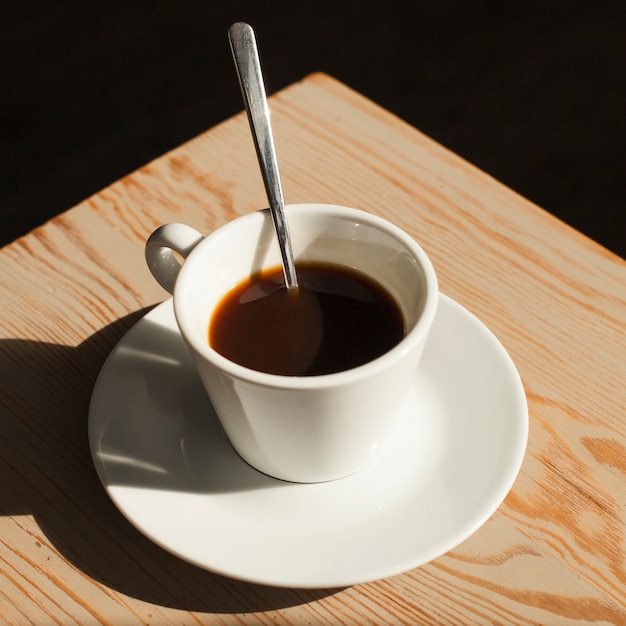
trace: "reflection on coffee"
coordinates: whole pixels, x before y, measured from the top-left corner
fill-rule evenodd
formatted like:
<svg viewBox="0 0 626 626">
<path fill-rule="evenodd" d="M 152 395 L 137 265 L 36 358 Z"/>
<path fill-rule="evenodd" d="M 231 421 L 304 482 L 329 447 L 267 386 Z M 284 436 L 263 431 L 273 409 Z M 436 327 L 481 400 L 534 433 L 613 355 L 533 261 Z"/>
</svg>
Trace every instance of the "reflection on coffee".
<svg viewBox="0 0 626 626">
<path fill-rule="evenodd" d="M 299 289 L 291 292 L 285 287 L 281 266 L 266 270 L 238 284 L 223 297 L 209 321 L 208 342 L 213 349 L 234 362 L 258 371 L 291 376 L 307 376 L 327 374 L 354 368 L 380 356 L 397 344 L 405 334 L 403 317 L 396 302 L 381 285 L 359 272 L 341 266 L 322 263 L 301 263 L 296 265 Z"/>
</svg>

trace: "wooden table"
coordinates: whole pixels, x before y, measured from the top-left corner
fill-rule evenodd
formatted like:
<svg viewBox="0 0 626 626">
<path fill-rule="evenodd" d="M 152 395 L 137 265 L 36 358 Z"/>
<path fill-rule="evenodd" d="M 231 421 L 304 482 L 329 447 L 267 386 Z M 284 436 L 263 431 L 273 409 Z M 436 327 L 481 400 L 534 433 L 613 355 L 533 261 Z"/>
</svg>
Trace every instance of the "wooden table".
<svg viewBox="0 0 626 626">
<path fill-rule="evenodd" d="M 143 242 L 156 225 L 181 220 L 206 233 L 236 216 L 267 205 L 245 114 L 240 114 L 123 179 L 3 249 L 0 354 L 0 622 L 11 624 L 189 624 L 274 623 L 505 624 L 626 623 L 626 263 L 328 75 L 315 74 L 275 95 L 270 102 L 287 203 L 317 201 L 358 207 L 392 220 L 417 238 L 434 261 L 442 290 L 481 318 L 503 343 L 519 369 L 529 400 L 530 428 L 526 457 L 514 488 L 496 513 L 472 537 L 434 562 L 395 577 L 338 591 L 276 589 L 230 580 L 189 565 L 152 544 L 125 520 L 107 497 L 95 473 L 87 442 L 88 403 L 98 371 L 113 345 L 148 308 L 167 297 L 148 273 L 143 257 Z"/>
</svg>

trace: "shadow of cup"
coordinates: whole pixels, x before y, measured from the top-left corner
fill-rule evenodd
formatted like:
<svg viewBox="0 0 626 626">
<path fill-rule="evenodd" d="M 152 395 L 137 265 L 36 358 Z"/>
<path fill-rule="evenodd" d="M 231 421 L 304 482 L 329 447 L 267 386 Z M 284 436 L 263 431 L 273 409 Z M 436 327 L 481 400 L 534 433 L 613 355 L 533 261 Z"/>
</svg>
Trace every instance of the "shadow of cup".
<svg viewBox="0 0 626 626">
<path fill-rule="evenodd" d="M 75 347 L 17 339 L 0 339 L 0 375 L 4 383 L 0 396 L 0 515 L 11 516 L 17 524 L 26 525 L 35 547 L 42 555 L 36 566 L 38 577 L 43 569 L 52 580 L 62 572 L 47 565 L 55 557 L 39 533 L 43 533 L 53 548 L 87 577 L 102 585 L 149 603 L 192 611 L 223 613 L 261 611 L 299 605 L 332 594 L 337 590 L 298 590 L 264 587 L 225 578 L 196 567 L 166 552 L 139 533 L 117 510 L 105 493 L 93 465 L 88 444 L 88 410 L 93 387 L 106 357 L 128 329 L 147 313 L 146 308 L 122 318 L 103 328 Z M 160 488 L 198 488 L 190 483 L 179 485 L 175 477 L 159 475 L 155 480 L 153 460 L 147 448 L 144 457 L 132 462 L 136 467 L 132 478 Z M 231 484 L 215 481 L 213 488 L 254 488 L 255 484 Z M 120 481 L 130 477 L 122 459 L 118 469 Z M 151 389 L 155 401 L 163 400 L 161 389 Z M 172 367 L 171 363 L 156 364 L 151 367 Z M 164 336 L 162 341 L 171 343 L 175 338 Z M 212 428 L 210 421 L 203 428 Z"/>
</svg>

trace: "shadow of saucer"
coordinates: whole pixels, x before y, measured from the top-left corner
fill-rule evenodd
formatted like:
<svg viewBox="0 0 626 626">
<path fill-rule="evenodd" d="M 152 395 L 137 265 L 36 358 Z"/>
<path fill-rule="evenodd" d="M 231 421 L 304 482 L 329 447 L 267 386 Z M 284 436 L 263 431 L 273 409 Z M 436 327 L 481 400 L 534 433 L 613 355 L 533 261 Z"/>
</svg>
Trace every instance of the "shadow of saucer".
<svg viewBox="0 0 626 626">
<path fill-rule="evenodd" d="M 4 384 L 0 394 L 0 515 L 32 515 L 49 541 L 70 563 L 96 582 L 124 594 L 153 604 L 197 612 L 230 613 L 265 611 L 307 603 L 334 593 L 339 590 L 302 590 L 265 587 L 229 579 L 199 568 L 175 557 L 148 540 L 121 515 L 107 496 L 97 476 L 89 450 L 87 419 L 91 393 L 100 370 L 107 356 L 120 339 L 150 309 L 144 309 L 127 316 L 100 330 L 76 347 L 14 339 L 0 339 L 0 376 Z"/>
</svg>

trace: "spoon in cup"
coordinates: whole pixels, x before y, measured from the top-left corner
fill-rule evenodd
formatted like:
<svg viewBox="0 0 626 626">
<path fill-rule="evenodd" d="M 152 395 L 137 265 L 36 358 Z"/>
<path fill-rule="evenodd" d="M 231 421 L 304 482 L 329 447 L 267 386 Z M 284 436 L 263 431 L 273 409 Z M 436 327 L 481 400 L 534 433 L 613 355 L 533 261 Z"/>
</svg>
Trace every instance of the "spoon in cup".
<svg viewBox="0 0 626 626">
<path fill-rule="evenodd" d="M 254 32 L 251 26 L 239 21 L 229 28 L 228 35 L 248 118 L 254 139 L 255 146 L 281 254 L 286 287 L 290 290 L 296 290 L 298 285 L 293 254 L 286 216 L 281 183 L 270 121 L 269 110 Z"/>
</svg>

